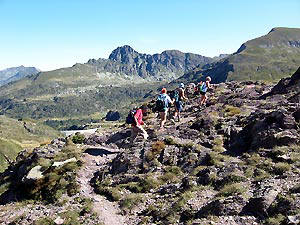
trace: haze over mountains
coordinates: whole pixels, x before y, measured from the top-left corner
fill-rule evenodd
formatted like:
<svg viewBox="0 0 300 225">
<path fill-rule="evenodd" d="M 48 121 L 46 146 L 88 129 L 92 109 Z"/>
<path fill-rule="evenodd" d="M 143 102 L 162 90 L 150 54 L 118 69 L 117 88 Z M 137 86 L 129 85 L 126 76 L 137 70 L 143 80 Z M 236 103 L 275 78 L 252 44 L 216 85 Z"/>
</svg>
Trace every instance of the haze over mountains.
<svg viewBox="0 0 300 225">
<path fill-rule="evenodd" d="M 0 86 L 1 86 L 10 82 L 15 81 L 21 79 L 26 76 L 36 74 L 40 72 L 41 71 L 34 67 L 28 67 L 20 66 L 18 67 L 14 67 L 5 69 L 0 71 Z"/>
</svg>

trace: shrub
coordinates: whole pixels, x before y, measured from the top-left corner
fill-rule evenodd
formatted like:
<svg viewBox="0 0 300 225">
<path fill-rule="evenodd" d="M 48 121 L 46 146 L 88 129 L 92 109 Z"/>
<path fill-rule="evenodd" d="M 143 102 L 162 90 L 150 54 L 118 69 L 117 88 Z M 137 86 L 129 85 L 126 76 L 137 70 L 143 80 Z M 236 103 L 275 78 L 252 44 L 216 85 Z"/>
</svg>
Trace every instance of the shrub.
<svg viewBox="0 0 300 225">
<path fill-rule="evenodd" d="M 72 137 L 72 142 L 75 144 L 82 144 L 84 142 L 85 138 L 85 136 L 83 134 L 77 133 Z"/>
<path fill-rule="evenodd" d="M 146 157 L 147 161 L 151 161 L 157 157 L 162 151 L 163 150 L 165 149 L 165 143 L 162 141 L 158 141 L 152 144 L 152 146 L 151 150 L 150 150 L 146 153 Z"/>
</svg>

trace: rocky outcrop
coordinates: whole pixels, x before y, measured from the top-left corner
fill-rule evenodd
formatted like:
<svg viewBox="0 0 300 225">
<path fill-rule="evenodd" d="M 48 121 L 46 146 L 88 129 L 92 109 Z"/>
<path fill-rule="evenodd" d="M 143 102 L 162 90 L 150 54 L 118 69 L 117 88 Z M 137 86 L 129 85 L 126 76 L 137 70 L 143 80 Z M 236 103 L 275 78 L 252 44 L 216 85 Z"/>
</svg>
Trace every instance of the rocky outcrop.
<svg viewBox="0 0 300 225">
<path fill-rule="evenodd" d="M 290 77 L 281 79 L 278 84 L 274 86 L 270 92 L 262 96 L 261 98 L 266 99 L 266 98 L 271 99 L 275 97 L 276 99 L 276 95 L 285 95 L 285 98 L 289 99 L 287 100 L 293 103 L 300 103 L 300 98 L 299 100 L 300 92 L 300 66 L 297 71 Z"/>
<path fill-rule="evenodd" d="M 169 80 L 177 78 L 193 68 L 198 65 L 203 65 L 213 61 L 213 59 L 208 57 L 190 53 L 183 53 L 177 50 L 169 50 L 165 51 L 160 54 L 156 54 L 152 55 L 139 53 L 129 46 L 126 45 L 113 50 L 108 59 L 97 59 L 99 60 L 92 59 L 88 61 L 88 64 L 94 65 L 98 67 L 98 72 L 107 72 L 120 74 L 124 74 L 128 76 L 138 76 L 145 79 L 156 80 Z"/>
<path fill-rule="evenodd" d="M 108 121 L 116 121 L 120 119 L 120 115 L 118 111 L 109 111 L 106 115 L 105 119 Z"/>
</svg>

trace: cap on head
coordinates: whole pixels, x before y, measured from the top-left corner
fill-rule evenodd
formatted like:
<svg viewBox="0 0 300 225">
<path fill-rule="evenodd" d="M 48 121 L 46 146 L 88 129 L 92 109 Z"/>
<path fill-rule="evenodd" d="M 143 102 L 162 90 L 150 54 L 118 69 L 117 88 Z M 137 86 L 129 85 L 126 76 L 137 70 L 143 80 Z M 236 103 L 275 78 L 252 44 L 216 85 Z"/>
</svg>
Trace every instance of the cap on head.
<svg viewBox="0 0 300 225">
<path fill-rule="evenodd" d="M 211 77 L 209 75 L 208 77 L 207 75 L 206 80 L 210 82 L 211 81 Z"/>
<path fill-rule="evenodd" d="M 184 84 L 182 83 L 180 83 L 179 87 L 182 88 L 184 88 Z"/>
<path fill-rule="evenodd" d="M 163 93 L 163 94 L 167 92 L 167 89 L 166 88 L 162 88 L 161 93 Z"/>
</svg>

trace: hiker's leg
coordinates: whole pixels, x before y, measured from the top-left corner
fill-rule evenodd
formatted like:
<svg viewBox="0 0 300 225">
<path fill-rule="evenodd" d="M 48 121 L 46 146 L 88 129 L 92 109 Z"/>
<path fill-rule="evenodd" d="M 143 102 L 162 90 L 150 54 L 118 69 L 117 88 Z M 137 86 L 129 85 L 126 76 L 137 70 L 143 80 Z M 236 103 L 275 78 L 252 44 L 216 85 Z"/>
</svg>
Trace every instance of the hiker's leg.
<svg viewBox="0 0 300 225">
<path fill-rule="evenodd" d="M 131 130 L 130 143 L 133 143 L 136 138 L 138 134 L 138 130 L 134 125 Z"/>
<path fill-rule="evenodd" d="M 176 118 L 179 112 L 176 104 L 175 106 L 174 119 Z"/>
<path fill-rule="evenodd" d="M 139 131 L 140 134 L 141 132 L 141 136 L 142 135 L 144 139 L 147 139 L 149 135 L 147 133 L 142 126 L 137 126 L 137 127 Z"/>
<path fill-rule="evenodd" d="M 201 94 L 201 98 L 200 105 L 204 104 L 205 97 L 206 96 Z"/>
<path fill-rule="evenodd" d="M 161 116 L 161 120 L 160 129 L 163 129 L 164 125 L 166 121 L 167 113 L 167 109 L 165 112 L 161 112 L 160 114 Z"/>
<path fill-rule="evenodd" d="M 206 94 L 205 93 L 204 98 L 203 104 L 206 104 L 207 98 Z"/>
</svg>

